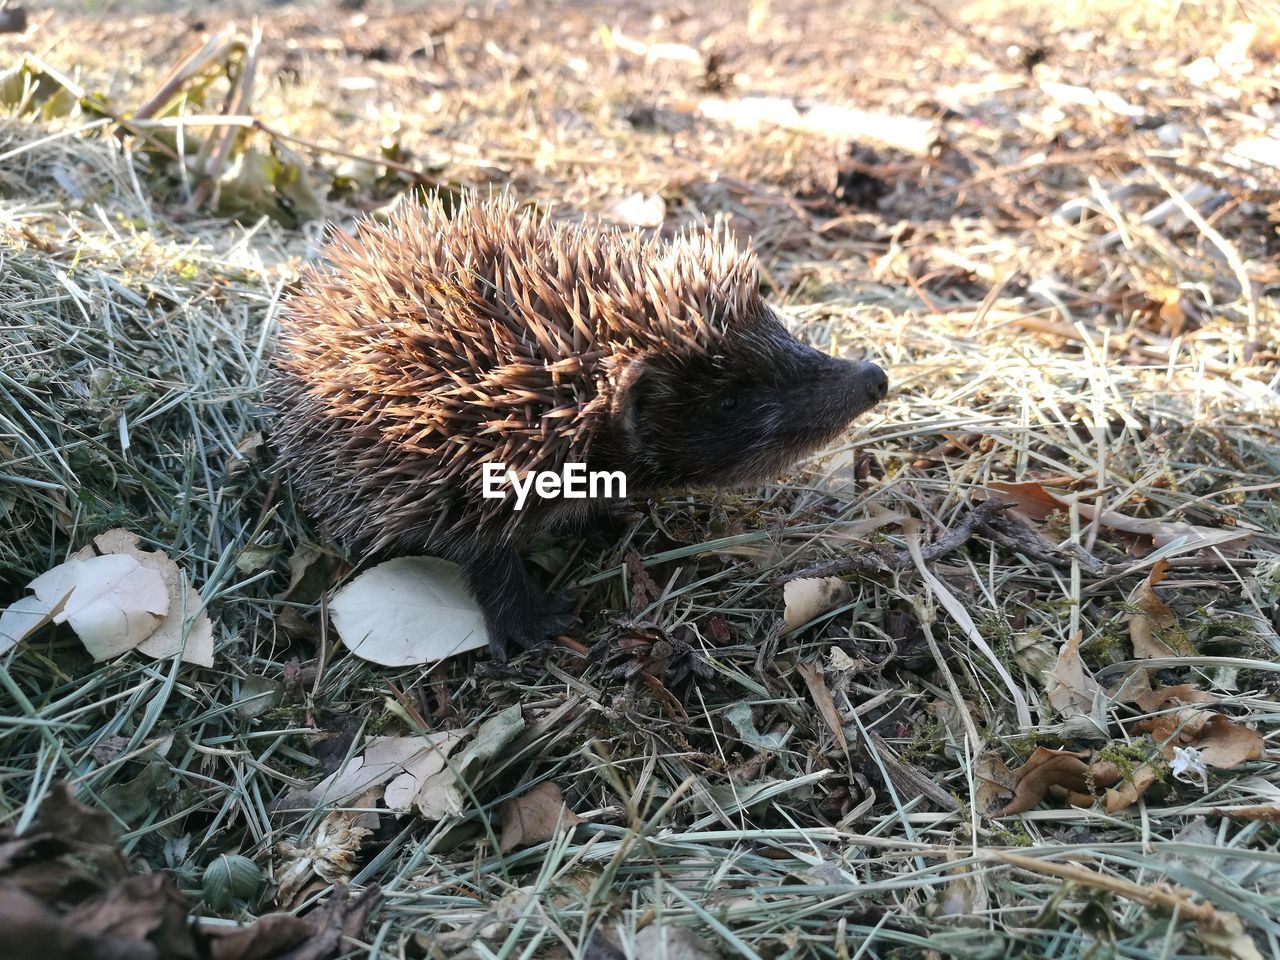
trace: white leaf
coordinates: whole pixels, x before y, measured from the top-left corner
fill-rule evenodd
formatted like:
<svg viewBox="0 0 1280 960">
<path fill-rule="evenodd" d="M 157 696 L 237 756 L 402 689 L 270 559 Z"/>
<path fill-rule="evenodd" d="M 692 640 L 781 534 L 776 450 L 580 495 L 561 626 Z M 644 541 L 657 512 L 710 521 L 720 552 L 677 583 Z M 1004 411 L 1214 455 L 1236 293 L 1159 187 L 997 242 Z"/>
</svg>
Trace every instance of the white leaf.
<svg viewBox="0 0 1280 960">
<path fill-rule="evenodd" d="M 469 731 L 447 731 L 426 736 L 374 737 L 366 741 L 364 753 L 351 759 L 345 766 L 308 790 L 290 794 L 281 806 L 292 808 L 346 804 L 373 788 L 389 781 L 398 781 L 403 775 L 417 773 L 421 780 L 444 766 L 444 758 Z M 398 812 L 408 808 L 408 804 L 391 804 L 392 795 L 386 795 L 388 807 Z M 398 785 L 396 798 L 404 787 Z"/>
<path fill-rule="evenodd" d="M 802 578 L 787 582 L 784 586 L 784 624 L 787 631 L 792 631 L 846 601 L 851 595 L 851 587 L 838 577 Z"/>
<path fill-rule="evenodd" d="M 635 938 L 635 955 L 641 957 L 664 958 L 664 960 L 715 960 L 719 955 L 719 951 L 693 931 L 687 928 L 657 924 L 653 924 L 643 929 Z"/>
<path fill-rule="evenodd" d="M 29 585 L 39 599 L 52 606 L 65 597 L 63 609 L 52 617 L 55 623 L 69 622 L 96 661 L 108 659 L 135 648 L 155 631 L 169 611 L 169 594 L 159 573 L 143 567 L 133 556 L 110 555 L 85 559 L 71 559 L 38 577 Z"/>
<path fill-rule="evenodd" d="M 208 667 L 213 665 L 213 622 L 202 608 L 199 594 L 188 585 L 184 591 L 180 570 L 176 563 L 162 551 L 144 551 L 138 548 L 138 536 L 118 527 L 96 537 L 94 542 L 103 555 L 121 555 L 133 557 L 144 567 L 159 574 L 169 595 L 168 613 L 158 627 L 137 648 L 141 653 L 156 659 L 167 659 L 181 652 L 183 661 Z M 184 614 L 189 625 L 185 645 L 183 641 Z"/>
<path fill-rule="evenodd" d="M 457 565 L 430 557 L 403 557 L 384 562 L 362 574 L 335 594 L 329 607 L 336 630 L 350 651 L 358 657 L 386 666 L 417 665 L 435 661 L 487 645 L 488 639 L 481 612 L 468 592 Z"/>
<path fill-rule="evenodd" d="M 413 802 L 425 819 L 435 820 L 458 815 L 465 809 L 466 802 L 459 780 L 473 788 L 491 759 L 502 751 L 523 731 L 525 724 L 521 707 L 517 704 L 488 719 L 477 729 L 475 739 L 458 760 L 424 780 Z"/>
<path fill-rule="evenodd" d="M 5 653 L 14 646 L 51 621 L 61 608 L 66 596 L 61 597 L 56 604 L 51 604 L 37 596 L 32 595 L 21 598 L 0 614 L 0 654 Z"/>
<path fill-rule="evenodd" d="M 445 769 L 447 756 L 470 731 L 461 730 L 443 732 L 426 738 L 427 746 L 403 765 L 405 771 L 389 782 L 384 793 L 384 802 L 387 808 L 397 813 L 406 812 L 413 806 L 416 796 L 427 779 Z"/>
</svg>

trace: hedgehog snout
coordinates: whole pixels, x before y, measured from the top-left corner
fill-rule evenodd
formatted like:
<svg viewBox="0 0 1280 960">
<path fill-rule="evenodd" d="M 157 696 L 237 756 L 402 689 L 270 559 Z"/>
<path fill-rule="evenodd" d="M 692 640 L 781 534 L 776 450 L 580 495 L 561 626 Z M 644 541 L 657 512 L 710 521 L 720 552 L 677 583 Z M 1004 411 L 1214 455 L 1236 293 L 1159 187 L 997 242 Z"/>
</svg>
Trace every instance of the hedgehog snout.
<svg viewBox="0 0 1280 960">
<path fill-rule="evenodd" d="M 851 415 L 855 416 L 871 408 L 884 399 L 888 391 L 888 376 L 882 367 L 870 361 L 862 361 L 858 362 L 832 358 L 831 362 L 833 379 L 840 383 L 845 402 L 851 410 Z"/>
<path fill-rule="evenodd" d="M 889 385 L 888 376 L 884 369 L 873 362 L 866 361 L 854 364 L 853 376 L 858 382 L 862 391 L 866 394 L 873 404 L 878 403 L 887 396 Z"/>
</svg>

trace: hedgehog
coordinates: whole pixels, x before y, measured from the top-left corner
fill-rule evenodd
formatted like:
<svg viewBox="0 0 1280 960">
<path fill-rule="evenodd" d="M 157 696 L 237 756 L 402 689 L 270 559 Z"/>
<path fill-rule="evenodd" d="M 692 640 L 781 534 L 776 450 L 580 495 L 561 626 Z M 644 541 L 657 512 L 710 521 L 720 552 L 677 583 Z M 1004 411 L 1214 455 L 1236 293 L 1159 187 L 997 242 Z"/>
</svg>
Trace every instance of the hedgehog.
<svg viewBox="0 0 1280 960">
<path fill-rule="evenodd" d="M 577 529 L 609 509 L 608 495 L 574 499 L 530 496 L 519 510 L 514 496 L 484 496 L 485 464 L 499 464 L 516 477 L 582 463 L 588 472 L 625 475 L 627 496 L 650 496 L 702 487 L 730 488 L 774 480 L 799 458 L 826 445 L 887 394 L 888 378 L 879 365 L 831 357 L 793 337 L 760 291 L 755 255 L 735 244 L 724 223 L 665 239 L 593 223 L 548 219 L 506 191 L 483 198 L 470 194 L 447 207 L 439 197 L 400 205 L 385 218 L 359 220 L 352 234 L 336 232 L 281 306 L 279 342 L 266 383 L 280 470 L 287 474 L 302 506 L 357 560 L 417 551 L 457 562 L 484 616 L 493 655 L 502 660 L 512 648 L 533 648 L 573 626 L 574 596 L 544 592 L 524 565 L 521 551 L 537 531 Z"/>
</svg>

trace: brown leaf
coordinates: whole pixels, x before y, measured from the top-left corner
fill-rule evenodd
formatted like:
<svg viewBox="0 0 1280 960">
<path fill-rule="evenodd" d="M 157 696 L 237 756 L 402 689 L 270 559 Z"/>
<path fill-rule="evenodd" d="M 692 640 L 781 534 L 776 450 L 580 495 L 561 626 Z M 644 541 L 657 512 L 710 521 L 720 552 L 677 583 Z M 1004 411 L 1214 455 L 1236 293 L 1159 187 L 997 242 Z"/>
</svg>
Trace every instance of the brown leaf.
<svg viewBox="0 0 1280 960">
<path fill-rule="evenodd" d="M 1075 753 L 1068 751 L 1055 751 L 1038 746 L 1027 762 L 1013 772 L 1014 797 L 1004 808 L 991 815 L 996 818 L 1009 816 L 1032 809 L 1042 801 L 1052 787 L 1061 787 L 1074 792 L 1087 792 L 1090 787 L 1090 769 L 1084 759 L 1090 756 L 1089 752 Z"/>
<path fill-rule="evenodd" d="M 546 780 L 524 794 L 510 799 L 503 804 L 501 812 L 503 828 L 500 844 L 501 852 L 505 853 L 517 847 L 535 844 L 553 838 L 560 829 L 571 829 L 577 824 L 583 822 L 565 805 L 559 786 Z"/>
<path fill-rule="evenodd" d="M 83 946 L 83 938 L 62 924 L 60 917 L 35 897 L 15 887 L 0 884 L 0 942 L 4 943 L 6 960 L 71 960 Z"/>
<path fill-rule="evenodd" d="M 993 481 L 987 484 L 987 489 L 995 493 L 997 497 L 1003 501 L 1015 504 L 1017 511 L 1029 520 L 1043 521 L 1056 512 L 1065 512 L 1065 508 L 1061 500 L 1050 493 L 1048 489 L 1038 482 L 1015 482 Z"/>
<path fill-rule="evenodd" d="M 1135 659 L 1161 658 L 1192 654 L 1196 652 L 1177 623 L 1174 613 L 1156 594 L 1154 588 L 1163 578 L 1168 567 L 1168 560 L 1162 559 L 1154 564 L 1147 579 L 1137 586 L 1128 599 L 1129 604 L 1138 608 L 1142 612 L 1129 615 L 1128 621 Z"/>
<path fill-rule="evenodd" d="M 166 872 L 134 875 L 61 915 L 40 899 L 8 884 L 0 884 L 0 941 L 4 946 L 4 960 L 193 960 L 199 956 L 187 919 L 189 904 L 174 887 Z"/>
<path fill-rule="evenodd" d="M 1235 722 L 1219 713 L 1182 705 L 1218 703 L 1218 698 L 1192 684 L 1181 684 L 1153 690 L 1135 697 L 1134 701 L 1146 712 L 1165 711 L 1135 724 L 1136 729 L 1150 734 L 1166 759 L 1172 759 L 1176 747 L 1193 747 L 1200 751 L 1200 759 L 1207 765 L 1223 768 L 1230 768 L 1248 760 L 1262 758 L 1264 746 L 1263 738 L 1257 731 Z M 1180 709 L 1169 710 L 1171 705 Z"/>
<path fill-rule="evenodd" d="M 41 803 L 34 830 L 54 834 L 66 842 L 97 845 L 112 845 L 115 841 L 115 833 L 110 815 L 104 811 L 88 807 L 76 800 L 68 783 L 60 781 L 52 785 L 49 793 Z"/>
<path fill-rule="evenodd" d="M 287 914 L 270 914 L 259 918 L 254 924 L 234 929 L 224 935 L 218 935 L 212 942 L 212 955 L 215 960 L 267 960 L 277 957 L 307 938 L 311 929 L 306 919 Z"/>
<path fill-rule="evenodd" d="M 0 882 L 17 887 L 45 902 L 75 903 L 98 892 L 105 882 L 126 876 L 128 871 L 125 860 L 116 849 L 111 818 L 107 813 L 86 807 L 75 800 L 67 782 L 54 783 L 41 805 L 35 823 L 19 837 L 6 830 L 0 830 Z"/>
<path fill-rule="evenodd" d="M 1175 747 L 1199 749 L 1201 760 L 1207 765 L 1222 769 L 1231 768 L 1249 760 L 1259 759 L 1263 756 L 1264 742 L 1259 732 L 1229 719 L 1222 714 L 1185 708 L 1172 713 L 1165 713 L 1136 724 L 1138 730 L 1150 733 L 1165 759 L 1173 759 Z"/>
<path fill-rule="evenodd" d="M 1001 757 L 996 752 L 988 751 L 979 755 L 975 769 L 975 800 L 978 812 L 984 816 L 994 816 L 994 812 L 1000 804 L 1003 795 L 1013 795 L 1018 779 L 1008 768 Z"/>
<path fill-rule="evenodd" d="M 1164 687 L 1144 692 L 1132 698 L 1144 711 L 1155 712 L 1171 702 L 1182 703 L 1216 703 L 1219 699 L 1212 694 L 1201 690 L 1193 684 L 1181 684 L 1173 686 Z"/>
<path fill-rule="evenodd" d="M 273 914 L 245 927 L 193 927 L 189 921 L 190 905 L 165 871 L 124 876 L 125 862 L 116 847 L 107 815 L 76 803 L 67 784 L 56 784 L 42 804 L 36 824 L 20 838 L 0 829 L 0 954 L 7 960 L 192 960 L 328 960 L 341 950 L 344 938 L 358 938 L 382 894 L 375 885 L 352 901 L 345 886 L 339 884 L 326 902 L 303 917 Z M 32 868 L 49 882 L 22 888 L 15 877 L 30 878 Z M 80 862 L 93 863 L 98 883 L 89 883 Z M 66 879 L 82 880 L 73 890 Z"/>
<path fill-rule="evenodd" d="M 1214 815 L 1249 821 L 1258 820 L 1271 823 L 1280 824 L 1280 805 L 1272 804 L 1262 804 L 1236 808 L 1216 808 L 1210 812 Z"/>
<path fill-rule="evenodd" d="M 849 762 L 849 750 L 840 715 L 835 705 L 828 687 L 820 671 L 814 664 L 800 662 L 797 666 L 797 671 L 806 684 L 820 715 L 841 749 L 847 762 Z"/>
<path fill-rule="evenodd" d="M 1133 805 L 1158 778 L 1158 771 L 1149 764 L 1144 763 L 1136 768 L 1124 778 L 1120 786 L 1106 790 L 1104 797 L 1104 809 L 1109 813 L 1113 813 Z"/>
<path fill-rule="evenodd" d="M 282 914 L 268 915 L 247 926 L 236 928 L 217 926 L 200 928 L 200 932 L 209 938 L 209 960 L 326 960 L 341 951 L 344 937 L 355 938 L 362 934 L 370 914 L 383 898 L 377 885 L 369 886 L 353 900 L 346 885 L 338 885 L 324 903 L 301 918 Z"/>
<path fill-rule="evenodd" d="M 1092 522 L 1096 517 L 1100 526 L 1149 539 L 1156 549 L 1185 536 L 1188 548 L 1199 544 L 1202 549 L 1214 546 L 1222 548 L 1229 544 L 1239 547 L 1254 534 L 1252 530 L 1240 528 L 1217 528 L 1200 526 L 1184 522 L 1165 521 L 1132 517 L 1114 510 L 1099 511 L 1089 503 L 1077 502 L 1076 507 L 1082 519 Z M 1018 511 L 1031 520 L 1043 520 L 1056 510 L 1067 511 L 1071 503 L 1071 496 L 1058 493 L 1040 483 L 991 481 L 986 488 L 1002 500 L 1016 504 Z"/>
<path fill-rule="evenodd" d="M 139 944 L 151 944 L 161 957 L 178 959 L 196 956 L 187 920 L 189 904 L 176 888 L 167 872 L 132 875 L 100 895 L 78 905 L 63 917 L 64 924 L 80 933 L 103 938 L 114 938 Z M 138 956 L 147 955 L 140 945 Z"/>
<path fill-rule="evenodd" d="M 1095 697 L 1099 692 L 1099 686 L 1087 672 L 1079 652 L 1082 634 L 1078 632 L 1065 642 L 1052 669 L 1046 673 L 1047 697 L 1051 707 L 1062 716 L 1068 718 L 1091 715 Z"/>
</svg>

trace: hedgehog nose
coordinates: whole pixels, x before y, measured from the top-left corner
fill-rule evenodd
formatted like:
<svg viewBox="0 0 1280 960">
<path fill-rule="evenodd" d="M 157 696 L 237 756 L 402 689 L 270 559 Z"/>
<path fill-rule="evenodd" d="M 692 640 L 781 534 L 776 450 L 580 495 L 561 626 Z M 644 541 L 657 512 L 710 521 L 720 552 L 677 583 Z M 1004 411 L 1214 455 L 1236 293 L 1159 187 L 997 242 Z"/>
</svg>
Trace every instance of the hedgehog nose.
<svg viewBox="0 0 1280 960">
<path fill-rule="evenodd" d="M 885 398 L 888 392 L 888 378 L 886 372 L 877 364 L 870 362 L 863 362 L 858 365 L 855 375 L 865 384 L 865 388 L 873 402 L 877 403 Z"/>
</svg>

